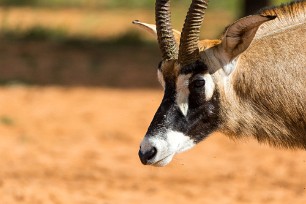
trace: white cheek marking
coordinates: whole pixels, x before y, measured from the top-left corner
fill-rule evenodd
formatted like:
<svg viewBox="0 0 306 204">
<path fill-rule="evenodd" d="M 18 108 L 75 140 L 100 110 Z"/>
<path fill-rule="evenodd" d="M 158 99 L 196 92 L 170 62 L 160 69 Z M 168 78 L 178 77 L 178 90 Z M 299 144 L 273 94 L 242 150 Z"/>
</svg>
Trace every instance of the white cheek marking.
<svg viewBox="0 0 306 204">
<path fill-rule="evenodd" d="M 160 84 L 161 84 L 164 89 L 165 89 L 165 83 L 163 75 L 161 71 L 159 70 L 158 69 L 157 74 L 158 80 Z"/>
<path fill-rule="evenodd" d="M 166 133 L 166 135 L 167 141 L 170 147 L 174 149 L 172 150 L 176 153 L 179 153 L 187 150 L 191 148 L 195 145 L 194 141 L 188 136 L 184 135 L 183 133 L 171 130 Z"/>
<path fill-rule="evenodd" d="M 188 107 L 189 89 L 188 87 L 189 83 L 189 79 L 191 76 L 191 74 L 187 74 L 189 75 L 180 75 L 177 80 L 176 89 L 177 94 L 176 97 L 176 102 L 183 114 L 186 116 L 188 111 Z"/>
<path fill-rule="evenodd" d="M 215 88 L 215 84 L 213 80 L 213 79 L 210 74 L 205 74 L 203 77 L 205 81 L 205 100 L 208 101 L 212 98 Z"/>
<path fill-rule="evenodd" d="M 171 161 L 173 157 L 176 153 L 180 153 L 187 150 L 191 148 L 195 145 L 194 141 L 189 137 L 180 132 L 170 130 L 165 133 L 165 135 L 160 135 L 163 133 L 160 133 L 154 136 L 149 137 L 145 137 L 141 144 L 141 151 L 144 153 L 151 150 L 153 146 L 157 149 L 157 153 L 155 157 L 150 161 L 154 166 L 164 166 L 171 162 Z"/>
</svg>

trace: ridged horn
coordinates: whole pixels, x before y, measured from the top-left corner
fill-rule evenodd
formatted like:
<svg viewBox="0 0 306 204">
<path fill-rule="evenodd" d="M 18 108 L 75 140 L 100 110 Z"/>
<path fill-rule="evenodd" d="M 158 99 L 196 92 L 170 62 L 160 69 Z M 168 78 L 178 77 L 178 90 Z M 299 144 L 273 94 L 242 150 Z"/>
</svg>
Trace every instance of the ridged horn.
<svg viewBox="0 0 306 204">
<path fill-rule="evenodd" d="M 180 43 L 178 60 L 182 67 L 183 66 L 184 66 L 192 63 L 199 59 L 199 52 L 198 45 L 200 34 L 200 28 L 202 24 L 207 6 L 208 4 L 208 0 L 192 0 L 192 2 L 189 8 L 189 10 L 186 17 L 181 36 Z"/>
<path fill-rule="evenodd" d="M 168 60 L 177 59 L 178 54 L 176 42 L 173 33 L 171 23 L 170 1 L 171 0 L 156 0 L 155 9 L 155 13 L 156 27 L 159 46 L 162 53 L 162 56 L 163 60 Z"/>
</svg>

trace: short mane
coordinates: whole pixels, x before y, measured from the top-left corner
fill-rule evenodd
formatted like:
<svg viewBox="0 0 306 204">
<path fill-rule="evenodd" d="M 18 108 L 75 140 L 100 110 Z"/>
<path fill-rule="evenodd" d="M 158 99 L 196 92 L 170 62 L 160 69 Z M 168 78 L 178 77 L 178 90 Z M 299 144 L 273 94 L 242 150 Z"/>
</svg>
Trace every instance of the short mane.
<svg viewBox="0 0 306 204">
<path fill-rule="evenodd" d="M 277 16 L 277 18 L 276 19 L 263 24 L 258 30 L 255 38 L 258 38 L 280 32 L 289 28 L 291 28 L 301 24 L 305 24 L 306 22 L 306 2 L 305 0 L 301 0 L 299 1 L 295 1 L 287 4 L 283 4 L 279 6 L 274 7 L 264 8 L 257 13 L 266 16 Z"/>
</svg>

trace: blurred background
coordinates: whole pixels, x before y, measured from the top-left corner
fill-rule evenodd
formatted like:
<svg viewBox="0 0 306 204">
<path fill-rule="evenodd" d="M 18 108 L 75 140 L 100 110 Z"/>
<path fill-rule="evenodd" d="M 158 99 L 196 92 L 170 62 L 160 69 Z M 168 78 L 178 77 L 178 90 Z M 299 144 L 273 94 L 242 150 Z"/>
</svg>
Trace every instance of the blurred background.
<svg viewBox="0 0 306 204">
<path fill-rule="evenodd" d="M 299 204 L 306 203 L 306 153 L 298 150 L 293 151 L 270 148 L 253 141 L 231 141 L 221 134 L 215 134 L 189 152 L 178 155 L 170 165 L 164 168 L 141 166 L 137 153 L 141 141 L 162 97 L 162 91 L 156 80 L 156 67 L 161 58 L 155 38 L 133 26 L 131 22 L 136 19 L 149 23 L 154 23 L 154 1 L 124 0 L 0 0 L 0 177 L 0 203 L 6 204 L 17 203 L 93 204 L 146 203 L 190 203 L 290 203 Z M 201 37 L 211 39 L 219 37 L 225 27 L 240 17 L 253 13 L 265 5 L 275 5 L 289 1 L 284 0 L 257 1 L 245 0 L 211 0 L 202 29 Z M 172 0 L 172 17 L 174 28 L 181 30 L 190 1 Z"/>
</svg>

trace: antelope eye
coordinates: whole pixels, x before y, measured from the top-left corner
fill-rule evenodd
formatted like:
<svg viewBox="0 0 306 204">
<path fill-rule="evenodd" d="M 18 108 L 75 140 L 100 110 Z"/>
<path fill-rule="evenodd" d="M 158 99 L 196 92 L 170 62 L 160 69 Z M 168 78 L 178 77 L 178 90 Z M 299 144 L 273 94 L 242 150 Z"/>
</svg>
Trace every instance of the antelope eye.
<svg viewBox="0 0 306 204">
<path fill-rule="evenodd" d="M 205 84 L 205 80 L 203 79 L 199 79 L 194 81 L 193 82 L 195 88 L 200 88 L 204 86 Z"/>
</svg>

